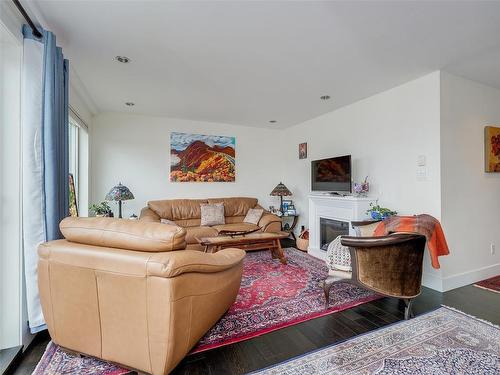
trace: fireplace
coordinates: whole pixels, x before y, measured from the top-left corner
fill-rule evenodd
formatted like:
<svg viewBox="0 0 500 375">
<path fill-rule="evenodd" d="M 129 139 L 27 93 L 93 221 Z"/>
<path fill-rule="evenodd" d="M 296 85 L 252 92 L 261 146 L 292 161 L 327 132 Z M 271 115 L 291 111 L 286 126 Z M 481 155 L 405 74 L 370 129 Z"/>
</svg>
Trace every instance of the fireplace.
<svg viewBox="0 0 500 375">
<path fill-rule="evenodd" d="M 326 251 L 328 246 L 334 239 L 340 235 L 349 235 L 349 222 L 348 222 L 320 217 L 320 249 Z"/>
<path fill-rule="evenodd" d="M 327 194 L 313 193 L 309 195 L 309 242 L 308 253 L 318 258 L 322 259 L 326 258 L 326 249 L 329 243 L 339 235 L 355 235 L 355 232 L 351 225 L 351 221 L 359 221 L 368 219 L 366 212 L 370 207 L 370 203 L 375 203 L 377 198 L 357 197 L 349 196 L 343 197 Z"/>
</svg>

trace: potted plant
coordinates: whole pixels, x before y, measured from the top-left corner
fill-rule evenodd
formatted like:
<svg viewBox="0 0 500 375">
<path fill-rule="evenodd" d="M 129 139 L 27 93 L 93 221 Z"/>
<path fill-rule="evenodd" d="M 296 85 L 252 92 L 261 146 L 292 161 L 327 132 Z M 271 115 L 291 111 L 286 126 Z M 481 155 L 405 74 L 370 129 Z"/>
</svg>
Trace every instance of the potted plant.
<svg viewBox="0 0 500 375">
<path fill-rule="evenodd" d="M 383 220 L 389 217 L 397 214 L 397 212 L 384 207 L 379 206 L 378 201 L 374 204 L 370 202 L 370 208 L 366 213 L 374 220 Z"/>
<path fill-rule="evenodd" d="M 106 203 L 105 201 L 98 204 L 93 204 L 89 206 L 90 213 L 94 214 L 97 217 L 112 217 L 112 212 L 110 207 L 107 202 Z"/>
</svg>

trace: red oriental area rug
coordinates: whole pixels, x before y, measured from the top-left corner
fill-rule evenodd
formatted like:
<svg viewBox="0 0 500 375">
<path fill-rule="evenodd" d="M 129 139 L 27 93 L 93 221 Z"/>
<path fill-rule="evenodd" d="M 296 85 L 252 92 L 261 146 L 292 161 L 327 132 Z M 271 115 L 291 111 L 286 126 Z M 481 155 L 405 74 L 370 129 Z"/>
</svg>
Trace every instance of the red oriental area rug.
<svg viewBox="0 0 500 375">
<path fill-rule="evenodd" d="M 318 283 L 327 277 L 328 271 L 325 262 L 293 248 L 285 249 L 288 265 L 282 265 L 278 260 L 272 260 L 269 251 L 248 252 L 244 260 L 243 276 L 239 294 L 235 303 L 230 309 L 219 321 L 200 341 L 191 353 L 195 353 L 245 340 L 273 331 L 302 322 L 347 309 L 382 297 L 378 295 L 348 283 L 338 283 L 331 288 L 329 309 L 325 309 L 324 293 Z"/>
<path fill-rule="evenodd" d="M 500 293 L 500 275 L 498 275 L 491 278 L 484 280 L 481 281 L 475 284 L 474 285 L 474 286 L 494 292 L 499 293 Z"/>
<path fill-rule="evenodd" d="M 295 249 L 285 249 L 288 265 L 283 265 L 277 260 L 272 260 L 269 251 L 249 252 L 245 258 L 242 282 L 237 301 L 221 319 L 202 339 L 192 353 L 199 352 L 245 340 L 282 328 L 339 311 L 380 298 L 380 296 L 347 283 L 340 283 L 333 286 L 330 295 L 330 307 L 325 309 L 324 297 L 319 282 L 325 279 L 328 273 L 325 262 Z M 51 342 L 33 373 L 35 375 L 85 374 L 92 375 L 128 375 L 131 371 L 118 366 L 92 357 L 76 356 L 63 350 Z"/>
</svg>

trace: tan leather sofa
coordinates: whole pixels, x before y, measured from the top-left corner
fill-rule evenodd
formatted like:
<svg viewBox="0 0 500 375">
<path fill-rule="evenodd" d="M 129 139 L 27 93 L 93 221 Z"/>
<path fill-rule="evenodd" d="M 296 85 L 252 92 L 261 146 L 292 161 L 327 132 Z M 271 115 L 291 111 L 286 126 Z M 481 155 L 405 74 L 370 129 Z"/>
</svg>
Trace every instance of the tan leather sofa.
<svg viewBox="0 0 500 375">
<path fill-rule="evenodd" d="M 277 232 L 281 231 L 281 219 L 277 216 L 266 211 L 264 213 L 257 225 L 243 222 L 248 210 L 252 208 L 262 208 L 258 203 L 257 198 L 239 197 L 233 197 L 229 198 L 191 199 L 181 199 L 150 201 L 147 207 L 143 208 L 140 215 L 140 221 L 160 222 L 163 218 L 174 222 L 178 225 L 186 230 L 187 249 L 200 250 L 204 249 L 196 242 L 196 238 L 216 236 L 219 230 L 259 230 L 265 232 Z M 201 220 L 201 204 L 214 203 L 218 203 L 223 201 L 225 212 L 225 224 L 213 226 L 200 226 Z"/>
<path fill-rule="evenodd" d="M 64 348 L 96 357 L 142 372 L 154 374 L 168 374 L 234 302 L 240 286 L 242 271 L 242 261 L 246 253 L 239 249 L 224 249 L 214 254 L 210 254 L 184 249 L 186 231 L 180 227 L 156 223 L 107 218 L 68 218 L 61 221 L 60 228 L 66 239 L 48 242 L 39 246 L 38 281 L 43 312 L 52 340 Z"/>
</svg>

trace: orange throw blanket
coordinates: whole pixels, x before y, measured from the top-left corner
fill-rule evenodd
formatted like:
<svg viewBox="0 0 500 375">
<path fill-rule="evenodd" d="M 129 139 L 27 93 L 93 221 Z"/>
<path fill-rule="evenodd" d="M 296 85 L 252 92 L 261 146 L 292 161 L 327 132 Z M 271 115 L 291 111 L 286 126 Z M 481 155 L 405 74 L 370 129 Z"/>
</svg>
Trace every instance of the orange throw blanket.
<svg viewBox="0 0 500 375">
<path fill-rule="evenodd" d="M 441 268 L 437 257 L 449 254 L 449 249 L 440 222 L 435 218 L 429 215 L 423 214 L 422 215 L 408 216 L 392 216 L 379 223 L 374 232 L 374 236 L 382 236 L 397 232 L 412 232 L 424 235 L 427 239 L 427 244 L 431 258 L 432 266 L 436 269 Z"/>
</svg>

